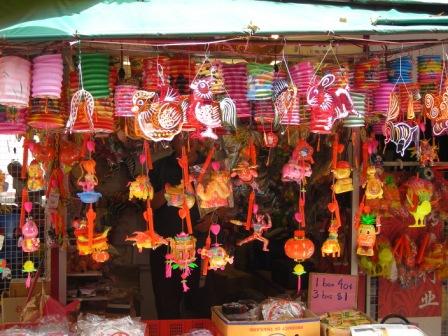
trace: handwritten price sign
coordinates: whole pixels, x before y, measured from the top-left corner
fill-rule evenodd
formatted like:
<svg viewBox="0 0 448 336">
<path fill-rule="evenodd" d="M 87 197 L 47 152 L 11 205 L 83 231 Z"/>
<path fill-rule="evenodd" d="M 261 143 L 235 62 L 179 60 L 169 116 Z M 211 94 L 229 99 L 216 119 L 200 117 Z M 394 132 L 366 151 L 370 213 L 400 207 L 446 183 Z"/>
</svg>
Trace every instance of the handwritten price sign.
<svg viewBox="0 0 448 336">
<path fill-rule="evenodd" d="M 316 273 L 310 273 L 308 295 L 308 306 L 310 310 L 317 314 L 333 311 L 348 309 L 357 309 L 358 276 L 336 274 Z"/>
</svg>

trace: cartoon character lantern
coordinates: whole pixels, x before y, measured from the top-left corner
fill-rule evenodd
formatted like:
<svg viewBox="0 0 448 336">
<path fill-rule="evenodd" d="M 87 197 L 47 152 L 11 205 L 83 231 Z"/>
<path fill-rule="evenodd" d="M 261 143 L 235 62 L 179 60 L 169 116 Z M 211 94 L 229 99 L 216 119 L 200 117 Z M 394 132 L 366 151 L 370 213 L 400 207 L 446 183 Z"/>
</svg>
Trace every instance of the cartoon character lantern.
<svg viewBox="0 0 448 336">
<path fill-rule="evenodd" d="M 268 230 L 272 227 L 272 223 L 270 215 L 267 213 L 258 213 L 258 205 L 254 203 L 253 208 L 254 217 L 252 219 L 252 226 L 253 232 L 251 235 L 237 243 L 238 247 L 255 240 L 261 241 L 263 244 L 263 251 L 269 251 L 268 247 L 269 241 L 267 238 L 263 237 L 263 233 Z"/>
<path fill-rule="evenodd" d="M 352 178 L 350 177 L 351 173 L 351 168 L 350 164 L 346 161 L 338 161 L 336 165 L 336 169 L 332 170 L 334 176 L 336 180 L 333 186 L 333 189 L 336 194 L 348 192 L 353 191 L 353 187 Z"/>
<path fill-rule="evenodd" d="M 314 162 L 312 157 L 314 149 L 304 140 L 299 140 L 293 152 L 289 161 L 283 166 L 282 171 L 282 182 L 295 182 L 299 184 L 303 182 L 306 177 L 310 177 L 312 173 L 311 166 Z"/>
<path fill-rule="evenodd" d="M 77 248 L 79 255 L 92 255 L 92 259 L 98 262 L 106 262 L 109 258 L 109 253 L 107 252 L 109 247 L 108 242 L 108 233 L 111 228 L 107 228 L 102 232 L 98 233 L 94 233 L 91 245 L 89 245 L 89 241 L 88 224 L 86 220 L 81 220 L 79 221 L 74 221 L 73 226 L 75 228 L 74 233 L 76 238 L 76 242 Z"/>
<path fill-rule="evenodd" d="M 366 181 L 363 185 L 363 187 L 367 188 L 365 190 L 365 196 L 367 200 L 376 199 L 382 199 L 383 197 L 383 183 L 376 175 L 376 170 L 375 166 L 368 166 L 366 173 L 367 177 Z"/>
<path fill-rule="evenodd" d="M 43 171 L 39 163 L 35 160 L 33 160 L 30 164 L 28 168 L 28 175 L 27 186 L 29 191 L 38 191 L 44 189 L 44 184 Z"/>
<path fill-rule="evenodd" d="M 381 224 L 379 219 L 376 215 L 369 213 L 363 213 L 360 218 L 360 224 L 358 228 L 357 249 L 357 255 L 372 256 L 374 255 L 374 248 L 376 240 L 376 235 L 380 234 Z"/>
<path fill-rule="evenodd" d="M 143 200 L 152 199 L 153 197 L 153 193 L 154 193 L 152 185 L 150 184 L 148 176 L 144 174 L 141 174 L 136 177 L 135 181 L 129 183 L 129 200 L 133 199 L 134 198 Z"/>
<path fill-rule="evenodd" d="M 22 235 L 18 242 L 18 246 L 22 247 L 23 252 L 34 252 L 38 250 L 40 245 L 40 241 L 38 236 L 39 232 L 37 225 L 29 215 L 32 208 L 32 202 L 25 202 L 24 206 L 26 211 L 27 211 L 28 215 L 24 224 L 21 229 Z"/>
<path fill-rule="evenodd" d="M 406 195 L 407 203 L 410 214 L 414 217 L 414 223 L 408 227 L 413 227 L 417 228 L 421 227 L 425 227 L 426 217 L 431 213 L 432 209 L 431 200 L 433 193 L 433 185 L 429 181 L 415 177 L 413 177 L 406 183 L 408 187 Z"/>
<path fill-rule="evenodd" d="M 210 239 L 210 235 L 207 237 L 206 244 L 204 248 L 197 250 L 203 260 L 202 267 L 202 274 L 206 276 L 208 269 L 215 270 L 223 270 L 228 263 L 231 264 L 233 263 L 233 257 L 230 257 L 226 250 L 217 242 L 217 236 L 219 233 L 221 228 L 220 225 L 215 223 L 210 226 L 210 230 L 215 236 L 216 240 L 214 244 L 211 244 Z"/>
<path fill-rule="evenodd" d="M 169 278 L 172 276 L 172 269 L 178 269 L 182 271 L 181 277 L 182 279 L 181 281 L 183 288 L 184 293 L 190 289 L 187 285 L 187 279 L 191 272 L 191 269 L 194 269 L 198 267 L 195 262 L 196 258 L 196 238 L 184 232 L 182 232 L 173 238 L 168 238 L 169 244 L 169 253 L 165 256 L 166 260 L 166 277 Z"/>
</svg>

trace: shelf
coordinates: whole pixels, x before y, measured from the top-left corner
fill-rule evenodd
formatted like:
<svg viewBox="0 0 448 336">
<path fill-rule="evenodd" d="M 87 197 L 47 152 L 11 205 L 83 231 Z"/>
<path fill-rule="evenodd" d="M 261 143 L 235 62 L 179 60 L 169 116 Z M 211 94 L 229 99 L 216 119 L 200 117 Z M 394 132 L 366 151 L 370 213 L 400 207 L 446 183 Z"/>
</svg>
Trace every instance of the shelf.
<svg viewBox="0 0 448 336">
<path fill-rule="evenodd" d="M 93 297 L 67 297 L 67 301 L 71 301 L 78 300 L 82 302 L 83 301 L 108 301 L 109 299 L 109 297 L 105 296 L 95 296 Z"/>
<path fill-rule="evenodd" d="M 81 272 L 71 273 L 67 273 L 67 277 L 100 277 L 103 275 L 102 272 L 98 271 L 89 271 L 87 272 Z"/>
</svg>

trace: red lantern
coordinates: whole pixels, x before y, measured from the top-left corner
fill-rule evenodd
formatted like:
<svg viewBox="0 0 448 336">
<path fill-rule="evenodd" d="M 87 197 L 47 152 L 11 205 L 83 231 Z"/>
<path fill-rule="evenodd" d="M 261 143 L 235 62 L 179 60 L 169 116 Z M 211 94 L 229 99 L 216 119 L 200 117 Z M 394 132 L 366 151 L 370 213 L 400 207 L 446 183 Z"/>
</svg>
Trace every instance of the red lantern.
<svg viewBox="0 0 448 336">
<path fill-rule="evenodd" d="M 290 258 L 294 260 L 298 264 L 294 267 L 293 274 L 298 275 L 297 293 L 299 293 L 301 288 L 301 276 L 306 272 L 301 262 L 311 257 L 314 253 L 314 246 L 313 242 L 305 237 L 305 230 L 296 230 L 294 233 L 294 238 L 289 238 L 284 247 L 286 255 Z"/>
<path fill-rule="evenodd" d="M 305 232 L 302 230 L 296 230 L 294 233 L 294 238 L 290 238 L 285 244 L 284 248 L 287 256 L 297 262 L 303 261 L 311 257 L 314 253 L 314 245 L 312 241 L 305 237 Z"/>
</svg>

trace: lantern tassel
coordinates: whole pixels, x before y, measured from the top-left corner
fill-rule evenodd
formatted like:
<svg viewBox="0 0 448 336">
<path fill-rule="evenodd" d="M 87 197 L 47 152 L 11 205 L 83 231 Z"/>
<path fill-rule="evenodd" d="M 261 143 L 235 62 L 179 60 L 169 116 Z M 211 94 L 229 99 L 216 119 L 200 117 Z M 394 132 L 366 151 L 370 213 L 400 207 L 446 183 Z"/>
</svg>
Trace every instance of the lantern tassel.
<svg viewBox="0 0 448 336">
<path fill-rule="evenodd" d="M 252 222 L 253 211 L 255 200 L 255 194 L 254 190 L 252 190 L 249 196 L 248 212 L 247 213 L 246 224 L 245 226 L 246 230 L 250 230 Z"/>
<path fill-rule="evenodd" d="M 26 214 L 25 208 L 25 204 L 28 200 L 28 191 L 26 187 L 25 186 L 22 190 L 21 200 L 22 204 L 21 205 L 20 220 L 19 224 L 20 228 L 22 228 L 25 222 L 25 212 Z"/>
<path fill-rule="evenodd" d="M 23 153 L 22 164 L 21 175 L 21 179 L 25 180 L 27 177 L 28 161 L 28 157 L 29 141 L 27 137 L 26 137 L 23 144 Z"/>
<path fill-rule="evenodd" d="M 94 223 L 95 222 L 96 214 L 93 208 L 92 204 L 91 203 L 89 209 L 86 214 L 87 219 L 88 235 L 88 244 L 89 248 L 91 248 L 93 244 Z"/>
<path fill-rule="evenodd" d="M 25 285 L 26 283 L 26 288 L 30 288 L 31 286 L 31 274 L 29 271 L 26 281 Z"/>
<path fill-rule="evenodd" d="M 166 262 L 165 273 L 165 277 L 167 278 L 171 278 L 172 276 L 172 271 L 171 262 L 169 261 Z"/>
<path fill-rule="evenodd" d="M 301 288 L 301 277 L 300 275 L 296 278 L 298 279 L 297 282 L 297 294 L 300 294 Z"/>
</svg>

